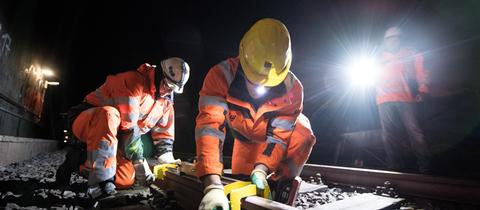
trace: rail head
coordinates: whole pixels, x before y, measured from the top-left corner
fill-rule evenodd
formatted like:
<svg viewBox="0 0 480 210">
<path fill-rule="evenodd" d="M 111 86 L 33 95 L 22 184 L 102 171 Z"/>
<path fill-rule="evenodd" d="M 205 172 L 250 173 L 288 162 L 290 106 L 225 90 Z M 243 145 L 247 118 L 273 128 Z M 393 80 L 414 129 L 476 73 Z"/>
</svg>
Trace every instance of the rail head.
<svg viewBox="0 0 480 210">
<path fill-rule="evenodd" d="M 478 193 L 480 188 L 480 182 L 472 180 L 464 180 L 417 174 L 413 174 L 387 171 L 366 169 L 352 168 L 310 164 L 306 164 L 302 172 L 302 176 L 306 177 L 313 176 L 317 173 L 320 173 L 323 179 L 329 183 L 337 183 L 367 187 L 373 188 L 382 185 L 385 181 L 389 181 L 392 185 L 399 193 L 404 195 L 420 197 L 432 199 L 472 204 L 480 204 L 480 193 Z"/>
</svg>

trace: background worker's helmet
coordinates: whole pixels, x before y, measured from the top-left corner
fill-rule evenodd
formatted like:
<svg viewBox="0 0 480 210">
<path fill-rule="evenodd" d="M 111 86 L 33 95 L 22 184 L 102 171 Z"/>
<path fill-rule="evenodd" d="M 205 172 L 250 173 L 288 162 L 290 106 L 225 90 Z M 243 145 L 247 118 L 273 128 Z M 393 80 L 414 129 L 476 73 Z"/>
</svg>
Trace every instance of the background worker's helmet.
<svg viewBox="0 0 480 210">
<path fill-rule="evenodd" d="M 189 78 L 190 68 L 188 64 L 183 59 L 176 57 L 172 57 L 161 61 L 161 67 L 165 78 L 164 80 L 166 84 L 167 85 L 176 93 L 182 93 L 183 91 L 184 86 L 187 82 Z"/>
<path fill-rule="evenodd" d="M 402 31 L 399 27 L 395 26 L 388 28 L 385 33 L 384 37 L 385 39 L 390 37 L 397 36 L 401 36 L 403 35 Z"/>
<path fill-rule="evenodd" d="M 258 20 L 245 34 L 240 43 L 239 54 L 241 65 L 248 80 L 255 84 L 270 87 L 279 85 L 286 77 L 289 71 L 292 59 L 290 35 L 287 29 L 283 23 L 275 19 L 269 18 Z"/>
</svg>

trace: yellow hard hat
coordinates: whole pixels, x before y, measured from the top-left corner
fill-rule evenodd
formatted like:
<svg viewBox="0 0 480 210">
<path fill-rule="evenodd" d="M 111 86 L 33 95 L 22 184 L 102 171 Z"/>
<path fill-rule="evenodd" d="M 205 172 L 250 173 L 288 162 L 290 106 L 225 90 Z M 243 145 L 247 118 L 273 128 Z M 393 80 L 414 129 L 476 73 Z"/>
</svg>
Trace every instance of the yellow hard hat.
<svg viewBox="0 0 480 210">
<path fill-rule="evenodd" d="M 243 37 L 240 43 L 239 54 L 241 65 L 248 80 L 252 83 L 269 87 L 276 86 L 283 82 L 289 71 L 292 59 L 290 35 L 284 24 L 278 20 L 270 18 L 265 18 L 256 22 Z"/>
</svg>

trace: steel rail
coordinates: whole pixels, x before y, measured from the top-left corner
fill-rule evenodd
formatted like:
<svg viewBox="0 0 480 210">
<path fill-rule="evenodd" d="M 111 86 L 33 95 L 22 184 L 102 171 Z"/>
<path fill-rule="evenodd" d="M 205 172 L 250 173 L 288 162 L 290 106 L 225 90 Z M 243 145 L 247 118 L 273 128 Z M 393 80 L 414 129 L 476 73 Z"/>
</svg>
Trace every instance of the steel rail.
<svg viewBox="0 0 480 210">
<path fill-rule="evenodd" d="M 400 195 L 404 195 L 430 199 L 472 204 L 480 204 L 480 182 L 472 180 L 464 180 L 426 175 L 405 173 L 377 170 L 353 168 L 310 164 L 306 164 L 302 172 L 301 176 L 306 177 L 315 176 L 315 174 L 320 173 L 323 180 L 328 183 L 335 183 L 359 186 L 375 188 L 377 186 L 382 186 L 388 180 L 391 184 Z"/>
<path fill-rule="evenodd" d="M 455 178 L 441 177 L 429 175 L 405 173 L 389 171 L 355 168 L 324 165 L 306 164 L 303 169 L 301 176 L 305 179 L 320 173 L 323 179 L 327 184 L 334 183 L 371 188 L 384 185 L 385 181 L 389 181 L 391 185 L 400 196 L 408 196 L 429 199 L 467 204 L 480 205 L 480 180 L 472 180 Z M 228 157 L 224 157 L 226 160 L 231 159 Z"/>
</svg>

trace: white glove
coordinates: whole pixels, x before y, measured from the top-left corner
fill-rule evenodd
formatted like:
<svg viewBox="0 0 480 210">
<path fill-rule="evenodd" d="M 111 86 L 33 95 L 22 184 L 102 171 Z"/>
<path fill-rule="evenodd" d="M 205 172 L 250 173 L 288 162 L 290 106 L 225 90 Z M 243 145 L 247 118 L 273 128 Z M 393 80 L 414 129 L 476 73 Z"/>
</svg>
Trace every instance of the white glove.
<svg viewBox="0 0 480 210">
<path fill-rule="evenodd" d="M 265 185 L 268 185 L 268 183 L 266 179 L 267 173 L 264 171 L 260 169 L 254 169 L 251 174 L 251 179 L 253 184 L 255 184 L 258 189 L 263 190 L 265 189 Z"/>
<path fill-rule="evenodd" d="M 224 193 L 224 189 L 222 185 L 212 185 L 214 184 L 207 186 L 204 191 L 205 194 L 200 204 L 199 209 L 200 210 L 211 210 L 216 209 L 220 207 L 224 210 L 228 210 L 229 208 L 229 202 L 227 198 Z"/>
<path fill-rule="evenodd" d="M 251 177 L 252 183 L 256 185 L 257 189 L 257 194 L 258 192 L 258 190 L 263 191 L 268 185 L 267 177 L 267 173 L 264 170 L 260 169 L 254 169 L 251 174 Z M 271 199 L 273 199 L 272 198 L 271 191 L 268 198 Z"/>
<path fill-rule="evenodd" d="M 181 163 L 181 160 L 179 159 L 174 159 L 173 154 L 172 152 L 167 152 L 163 154 L 158 157 L 159 164 L 177 164 Z"/>
<path fill-rule="evenodd" d="M 150 168 L 146 159 L 141 159 L 143 160 L 138 160 L 133 162 L 133 163 L 135 170 L 135 179 L 139 185 L 140 184 L 142 186 L 147 186 L 147 185 L 155 180 L 155 178 Z"/>
</svg>

